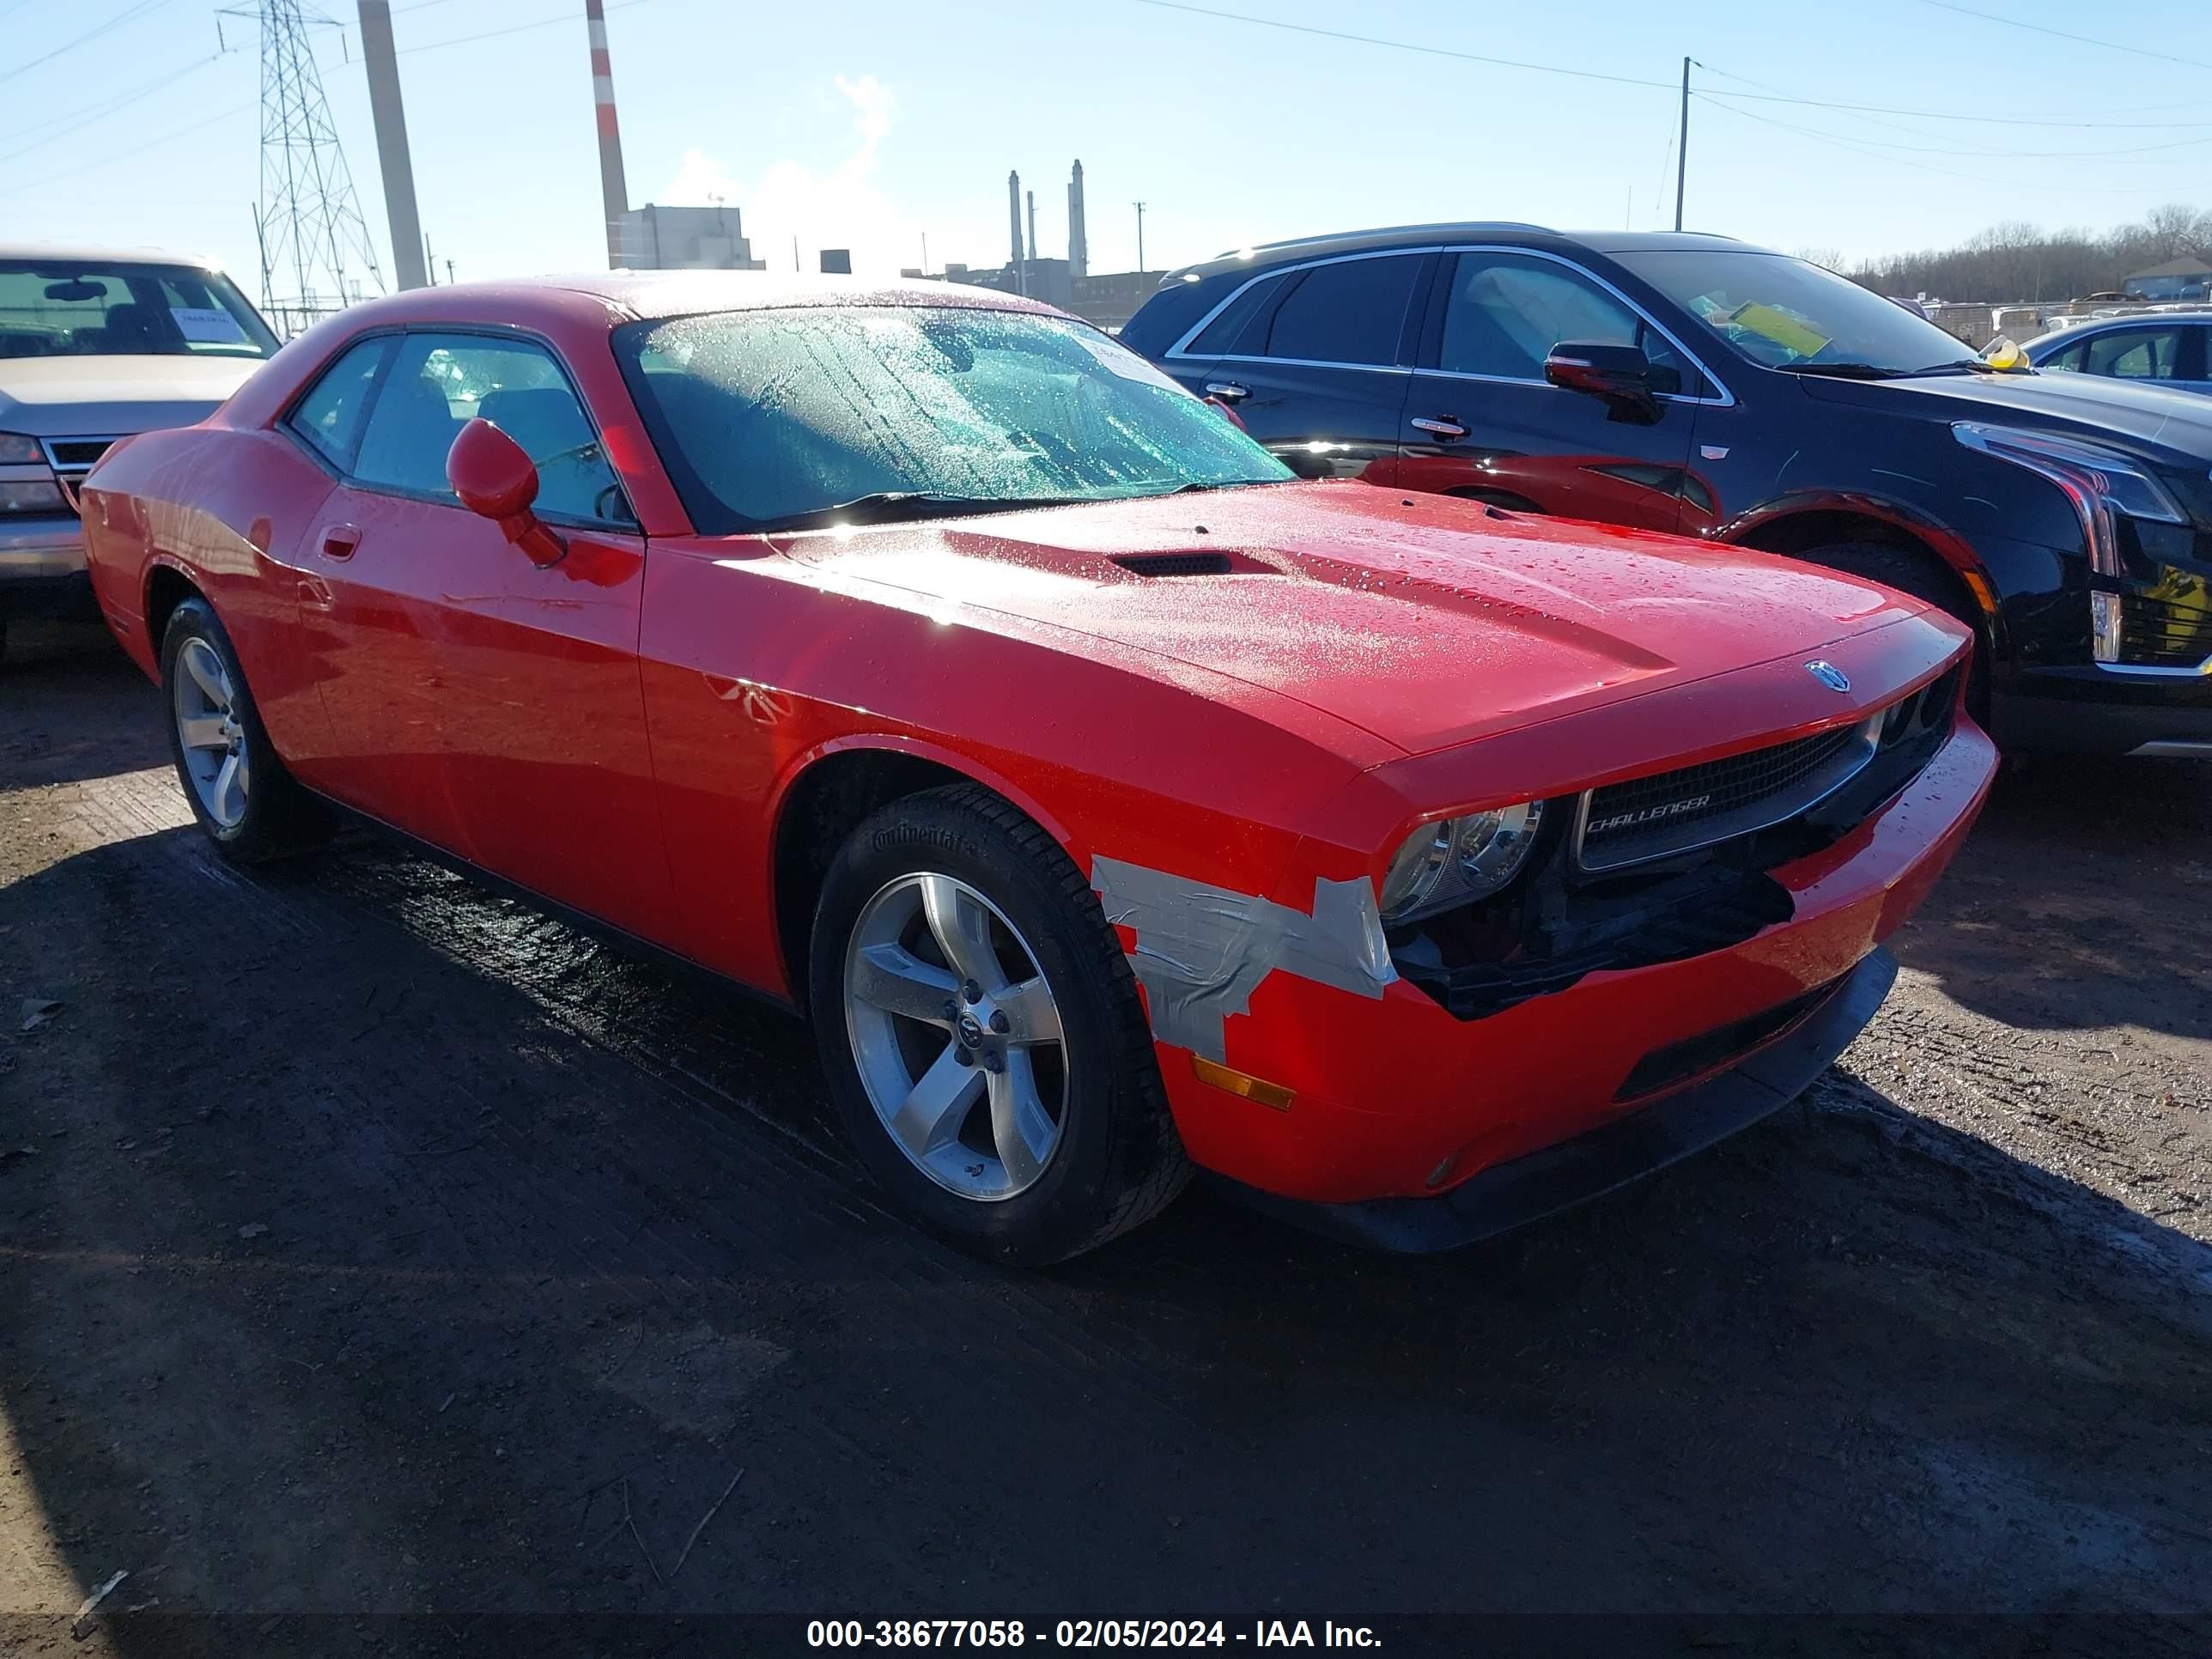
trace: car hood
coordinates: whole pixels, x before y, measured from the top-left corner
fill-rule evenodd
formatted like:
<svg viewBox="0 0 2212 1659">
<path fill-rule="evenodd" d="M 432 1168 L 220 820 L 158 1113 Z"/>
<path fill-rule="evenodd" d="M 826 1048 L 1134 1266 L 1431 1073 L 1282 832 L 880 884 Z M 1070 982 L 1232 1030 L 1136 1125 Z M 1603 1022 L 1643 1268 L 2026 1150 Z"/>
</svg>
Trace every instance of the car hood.
<svg viewBox="0 0 2212 1659">
<path fill-rule="evenodd" d="M 1828 643 L 1919 614 L 1927 607 L 1884 587 L 1768 555 L 1647 532 L 1509 514 L 1450 497 L 1405 495 L 1359 483 L 1310 483 L 1001 514 L 961 521 L 790 537 L 783 550 L 848 580 L 880 584 L 928 596 L 948 619 L 1004 615 L 1211 670 L 1306 704 L 1412 754 L 1426 752 L 1513 726 L 1793 655 L 1809 658 Z"/>
<path fill-rule="evenodd" d="M 114 356 L 0 359 L 0 430 L 44 437 L 113 436 L 197 422 L 215 410 L 262 364 L 262 360 L 175 356 Z"/>
<path fill-rule="evenodd" d="M 1816 400 L 1898 410 L 1931 419 L 1984 421 L 2131 440 L 2136 446 L 2212 461 L 2212 399 L 2192 392 L 2136 385 L 2109 377 L 2056 371 L 2033 373 L 1947 374 L 1887 381 L 1856 381 L 1801 375 L 1800 383 Z"/>
</svg>

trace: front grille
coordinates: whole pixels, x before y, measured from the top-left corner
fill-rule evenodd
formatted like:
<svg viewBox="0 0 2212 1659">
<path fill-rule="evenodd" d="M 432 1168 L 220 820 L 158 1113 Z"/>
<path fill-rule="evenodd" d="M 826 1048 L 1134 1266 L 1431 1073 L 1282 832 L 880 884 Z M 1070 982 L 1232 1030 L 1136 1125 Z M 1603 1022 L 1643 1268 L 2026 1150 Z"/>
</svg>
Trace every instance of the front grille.
<svg viewBox="0 0 2212 1659">
<path fill-rule="evenodd" d="M 1838 786 L 1869 757 L 1873 749 L 1864 721 L 1722 759 L 1601 787 L 1589 794 L 1580 844 L 1580 861 L 1586 871 L 1614 868 L 1711 843 L 1790 817 Z"/>
<path fill-rule="evenodd" d="M 41 439 L 41 446 L 71 512 L 79 510 L 78 483 L 117 440 L 114 436 Z"/>
<path fill-rule="evenodd" d="M 2200 593 L 2185 599 L 2163 599 L 2140 595 L 2130 596 L 2123 601 L 2119 661 L 2130 665 L 2192 670 L 2212 659 L 2212 605 Z"/>
<path fill-rule="evenodd" d="M 1585 872 L 1605 872 L 1711 846 L 1786 823 L 1832 797 L 1879 756 L 1887 759 L 1904 745 L 1924 739 L 1914 773 L 1940 744 L 1955 707 L 1960 672 L 1957 666 L 1865 720 L 1800 738 L 1593 790 L 1583 800 L 1574 855 Z"/>
<path fill-rule="evenodd" d="M 51 464 L 58 470 L 88 471 L 116 441 L 112 438 L 62 438 L 45 441 L 45 447 Z"/>
</svg>

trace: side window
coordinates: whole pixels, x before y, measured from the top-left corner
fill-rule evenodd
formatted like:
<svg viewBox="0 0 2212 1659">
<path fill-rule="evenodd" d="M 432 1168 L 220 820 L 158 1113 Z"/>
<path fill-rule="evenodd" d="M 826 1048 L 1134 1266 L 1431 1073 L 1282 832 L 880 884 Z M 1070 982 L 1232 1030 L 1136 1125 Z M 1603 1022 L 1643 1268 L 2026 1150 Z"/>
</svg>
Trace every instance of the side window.
<svg viewBox="0 0 2212 1659">
<path fill-rule="evenodd" d="M 1544 380 L 1542 363 L 1555 345 L 1565 342 L 1632 345 L 1643 349 L 1656 369 L 1673 372 L 1671 387 L 1662 374 L 1656 390 L 1679 390 L 1689 383 L 1689 367 L 1670 343 L 1621 301 L 1580 272 L 1548 260 L 1504 252 L 1468 252 L 1458 256 L 1447 303 L 1437 367 L 1448 371 L 1533 382 Z"/>
<path fill-rule="evenodd" d="M 2039 366 L 2042 369 L 2077 372 L 2081 369 L 2088 341 L 2076 341 L 2045 358 Z"/>
<path fill-rule="evenodd" d="M 342 355 L 323 374 L 294 410 L 286 424 L 340 471 L 349 471 L 378 371 L 395 343 L 388 337 L 362 342 Z"/>
<path fill-rule="evenodd" d="M 1239 337 L 1256 315 L 1264 309 L 1279 289 L 1284 278 L 1278 275 L 1256 280 L 1233 298 L 1217 318 L 1195 337 L 1185 354 L 1192 356 L 1218 356 L 1235 351 Z"/>
<path fill-rule="evenodd" d="M 2182 335 L 2179 326 L 2118 331 L 2088 341 L 2086 367 L 2090 374 L 2141 380 L 2174 380 Z"/>
<path fill-rule="evenodd" d="M 1388 367 L 1395 364 L 1407 309 L 1422 257 L 1418 254 L 1341 260 L 1313 267 L 1303 274 L 1276 310 L 1268 330 L 1264 356 L 1314 362 Z"/>
<path fill-rule="evenodd" d="M 471 418 L 484 417 L 515 440 L 539 467 L 540 485 L 535 509 L 550 517 L 628 524 L 633 520 L 582 407 L 557 364 L 545 349 L 529 342 L 418 332 L 401 340 L 362 436 L 352 472 L 361 482 L 452 501 L 445 471 L 447 452 L 464 425 Z"/>
</svg>

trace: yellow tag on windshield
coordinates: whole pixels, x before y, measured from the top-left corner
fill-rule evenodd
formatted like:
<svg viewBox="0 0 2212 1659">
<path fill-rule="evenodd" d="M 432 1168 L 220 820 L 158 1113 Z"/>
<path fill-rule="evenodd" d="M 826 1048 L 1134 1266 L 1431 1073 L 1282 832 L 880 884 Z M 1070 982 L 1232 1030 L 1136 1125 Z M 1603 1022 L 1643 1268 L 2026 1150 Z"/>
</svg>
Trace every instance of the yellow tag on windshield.
<svg viewBox="0 0 2212 1659">
<path fill-rule="evenodd" d="M 1744 305 L 1729 316 L 1729 323 L 1772 341 L 1803 358 L 1810 358 L 1830 343 L 1830 339 L 1790 314 L 1773 307 L 1754 302 Z"/>
</svg>

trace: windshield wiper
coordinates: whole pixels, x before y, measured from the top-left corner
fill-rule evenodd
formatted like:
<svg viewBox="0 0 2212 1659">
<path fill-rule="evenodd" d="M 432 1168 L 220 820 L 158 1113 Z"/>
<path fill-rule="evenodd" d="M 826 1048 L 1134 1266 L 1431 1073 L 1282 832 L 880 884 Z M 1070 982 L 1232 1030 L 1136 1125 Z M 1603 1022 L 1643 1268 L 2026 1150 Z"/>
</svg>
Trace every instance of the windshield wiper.
<svg viewBox="0 0 2212 1659">
<path fill-rule="evenodd" d="M 1242 488 L 1259 487 L 1292 481 L 1285 479 L 1238 479 L 1217 482 L 1192 481 L 1174 486 L 1165 490 L 1145 492 L 1129 499 L 1152 499 L 1167 496 Z"/>
<path fill-rule="evenodd" d="M 1952 360 L 1909 371 L 1910 375 L 1919 376 L 1977 372 L 1996 374 L 2012 372 L 2000 369 L 1979 357 Z"/>
<path fill-rule="evenodd" d="M 1914 371 L 1899 370 L 1862 362 L 1802 362 L 1783 366 L 1787 373 L 1859 380 L 1884 380 L 1901 377 Z"/>
<path fill-rule="evenodd" d="M 886 523 L 942 517 L 964 516 L 1069 504 L 1086 499 L 1080 497 L 975 497 L 934 491 L 896 490 L 872 492 L 841 502 L 749 526 L 750 534 L 818 527 L 839 520 L 863 523 Z"/>
</svg>

